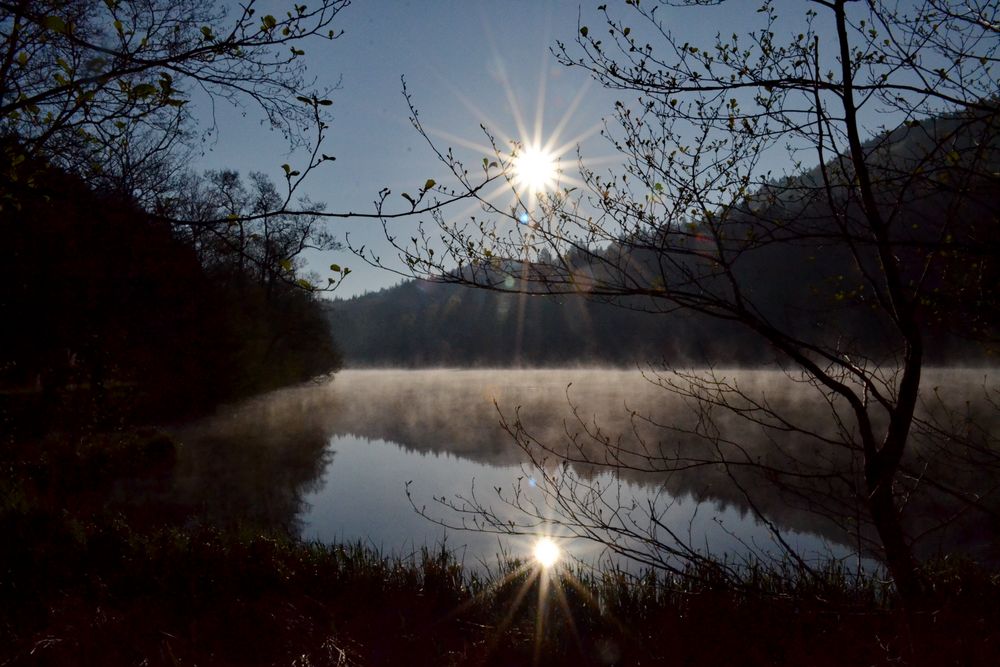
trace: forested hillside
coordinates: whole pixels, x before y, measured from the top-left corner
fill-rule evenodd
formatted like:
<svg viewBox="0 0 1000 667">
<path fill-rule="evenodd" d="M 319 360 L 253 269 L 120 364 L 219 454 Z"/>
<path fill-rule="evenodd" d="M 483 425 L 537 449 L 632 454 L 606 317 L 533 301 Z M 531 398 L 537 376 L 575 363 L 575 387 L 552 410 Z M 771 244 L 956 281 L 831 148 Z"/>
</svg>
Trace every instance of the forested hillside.
<svg viewBox="0 0 1000 667">
<path fill-rule="evenodd" d="M 307 379 L 338 368 L 340 358 L 314 295 L 295 284 L 295 270 L 283 245 L 295 242 L 302 229 L 274 225 L 266 237 L 235 223 L 227 228 L 180 228 L 156 220 L 125 193 L 97 190 L 77 177 L 41 161 L 29 160 L 21 166 L 31 179 L 4 179 L 0 186 L 8 199 L 3 211 L 5 237 L 0 259 L 0 415 L 19 413 L 16 421 L 50 429 L 68 414 L 100 421 L 123 417 L 171 417 L 209 410 L 219 402 Z M 236 174 L 226 173 L 232 194 L 243 188 Z M 213 202 L 213 189 L 202 187 L 202 204 Z"/>
<path fill-rule="evenodd" d="M 545 273 L 552 257 L 537 265 L 510 260 L 495 266 L 465 267 L 482 272 L 474 281 L 455 275 L 455 282 L 474 282 L 497 290 L 471 288 L 450 283 L 410 281 L 386 290 L 327 305 L 328 317 L 348 363 L 355 365 L 560 365 L 577 363 L 694 362 L 753 364 L 771 361 L 776 355 L 743 328 L 687 310 L 665 313 L 656 300 L 637 295 L 542 294 L 568 288 Z M 933 286 L 921 305 L 928 360 L 934 363 L 977 362 L 994 357 L 997 350 L 1000 303 L 995 286 L 1000 283 L 1000 210 L 997 199 L 998 134 L 995 128 L 954 116 L 914 122 L 872 140 L 865 146 L 882 172 L 881 203 L 892 220 L 903 252 L 903 280 Z M 735 256 L 732 264 L 735 276 L 761 313 L 776 326 L 835 347 L 838 341 L 859 340 L 878 350 L 893 326 L 884 309 L 876 308 L 864 274 L 877 273 L 877 255 L 871 241 L 858 232 L 860 266 L 846 246 L 830 243 L 842 226 L 855 224 L 851 212 L 858 202 L 838 201 L 849 189 L 822 186 L 824 179 L 847 183 L 851 177 L 839 159 L 792 178 L 781 179 L 747 199 L 743 208 L 725 211 Z M 715 243 L 699 234 L 700 222 L 692 220 L 678 232 L 672 224 L 661 235 L 635 239 L 578 258 L 571 253 L 561 260 L 594 283 L 615 283 L 614 277 L 594 274 L 626 265 L 649 277 L 648 290 L 681 281 L 661 272 L 690 272 L 698 277 L 698 289 L 727 292 L 722 276 L 700 263 L 699 244 Z M 951 143 L 950 164 L 933 175 L 937 188 L 910 186 L 902 174 L 919 173 L 927 144 Z M 690 249 L 690 264 L 664 268 L 657 260 L 665 243 Z M 525 294 L 511 294 L 510 276 L 524 276 Z M 839 219 L 831 214 L 831 207 L 847 209 Z"/>
<path fill-rule="evenodd" d="M 447 284 L 410 281 L 375 293 L 327 305 L 327 313 L 346 362 L 353 365 L 556 365 L 598 363 L 624 364 L 645 361 L 713 358 L 742 363 L 761 361 L 761 350 L 732 344 L 734 332 L 715 322 L 687 317 L 666 318 L 653 314 L 629 310 L 575 295 L 557 297 L 504 294 Z"/>
</svg>

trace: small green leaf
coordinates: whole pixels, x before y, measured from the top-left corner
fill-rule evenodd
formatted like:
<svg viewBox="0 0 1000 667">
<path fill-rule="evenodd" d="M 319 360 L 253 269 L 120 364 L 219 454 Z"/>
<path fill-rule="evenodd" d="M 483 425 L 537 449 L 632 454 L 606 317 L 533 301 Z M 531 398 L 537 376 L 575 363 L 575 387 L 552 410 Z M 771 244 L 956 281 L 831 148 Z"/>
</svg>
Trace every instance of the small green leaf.
<svg viewBox="0 0 1000 667">
<path fill-rule="evenodd" d="M 304 289 L 311 290 L 313 289 L 313 285 L 307 280 L 303 279 L 299 279 L 295 282 L 298 286 Z"/>
<path fill-rule="evenodd" d="M 336 265 L 335 263 L 330 265 L 330 270 L 337 273 L 341 272 L 341 268 L 337 263 Z"/>
<path fill-rule="evenodd" d="M 293 267 L 290 259 L 286 258 L 281 260 L 279 264 L 282 269 L 286 271 L 291 271 Z"/>
<path fill-rule="evenodd" d="M 156 87 L 148 83 L 140 83 L 132 89 L 133 95 L 136 97 L 147 97 L 156 93 Z"/>
<path fill-rule="evenodd" d="M 271 30 L 277 25 L 277 21 L 273 15 L 268 14 L 263 17 L 262 22 L 262 26 L 264 30 Z"/>
<path fill-rule="evenodd" d="M 66 31 L 66 23 L 61 17 L 54 15 L 43 17 L 42 22 L 43 27 L 60 33 Z"/>
<path fill-rule="evenodd" d="M 322 106 L 329 106 L 333 104 L 334 103 L 330 100 L 328 99 L 318 100 L 318 104 Z"/>
<path fill-rule="evenodd" d="M 579 31 L 582 37 L 587 37 L 589 30 L 587 26 L 582 26 Z"/>
<path fill-rule="evenodd" d="M 287 177 L 291 172 L 291 168 L 289 164 L 286 163 L 281 165 L 281 167 L 284 171 Z"/>
<path fill-rule="evenodd" d="M 436 181 L 433 179 L 427 179 L 423 189 L 426 191 L 431 189 L 432 188 L 436 185 Z"/>
</svg>

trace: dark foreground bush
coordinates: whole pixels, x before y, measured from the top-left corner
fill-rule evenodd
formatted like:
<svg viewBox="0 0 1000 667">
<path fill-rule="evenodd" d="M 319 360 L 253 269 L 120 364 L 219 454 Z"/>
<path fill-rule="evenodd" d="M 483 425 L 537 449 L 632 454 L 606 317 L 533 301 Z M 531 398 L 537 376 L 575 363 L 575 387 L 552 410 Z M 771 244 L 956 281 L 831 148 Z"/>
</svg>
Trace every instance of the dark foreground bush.
<svg viewBox="0 0 1000 667">
<path fill-rule="evenodd" d="M 694 665 L 1000 665 L 1000 574 L 961 560 L 945 559 L 927 567 L 928 595 L 919 609 L 899 610 L 891 586 L 877 575 L 856 576 L 836 562 L 809 572 L 794 564 L 706 562 L 677 575 L 649 574 L 638 577 L 614 569 L 596 572 L 562 566 L 548 572 L 507 558 L 489 570 L 463 568 L 444 547 L 405 558 L 386 556 L 362 547 L 304 543 L 252 522 L 250 514 L 227 529 L 211 528 L 203 512 L 159 492 L 169 484 L 180 446 L 153 428 L 50 437 L 30 443 L 0 442 L 0 665 Z"/>
<path fill-rule="evenodd" d="M 621 572 L 586 573 L 565 568 L 542 572 L 514 561 L 501 562 L 491 573 L 466 571 L 443 549 L 403 559 L 385 556 L 359 546 L 327 546 L 257 535 L 225 534 L 215 530 L 166 528 L 138 534 L 121 521 L 89 522 L 45 514 L 8 502 L 0 527 L 0 665 L 261 665 L 528 665 L 870 665 L 875 664 L 996 665 L 1000 652 L 1000 577 L 963 562 L 943 560 L 927 573 L 934 586 L 924 608 L 906 613 L 894 607 L 890 588 L 876 577 L 856 577 L 834 566 L 813 577 L 789 567 L 749 567 L 739 581 L 723 577 L 713 565 L 690 570 L 685 577 L 648 575 L 636 578 Z"/>
</svg>

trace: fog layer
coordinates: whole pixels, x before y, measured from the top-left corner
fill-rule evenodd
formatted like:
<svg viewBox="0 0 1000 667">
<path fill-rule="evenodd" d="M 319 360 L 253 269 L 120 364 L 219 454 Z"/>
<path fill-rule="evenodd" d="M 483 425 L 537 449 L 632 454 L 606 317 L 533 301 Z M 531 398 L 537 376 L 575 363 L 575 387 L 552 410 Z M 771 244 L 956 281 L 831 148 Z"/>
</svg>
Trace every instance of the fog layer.
<svg viewBox="0 0 1000 667">
<path fill-rule="evenodd" d="M 837 542 L 872 549 L 875 542 L 859 493 L 860 455 L 852 442 L 851 414 L 812 387 L 778 371 L 715 370 L 709 381 L 631 370 L 439 370 L 347 370 L 328 381 L 276 392 L 224 410 L 212 418 L 182 429 L 184 488 L 193 496 L 213 488 L 212 498 L 199 501 L 223 514 L 253 516 L 294 527 L 303 493 L 318 486 L 324 465 L 337 455 L 323 446 L 333 438 L 348 436 L 391 442 L 408 451 L 427 453 L 458 457 L 494 466 L 519 464 L 565 478 L 615 480 L 644 487 L 664 500 L 686 496 L 767 519 L 777 528 L 816 533 Z M 921 415 L 907 462 L 905 519 L 909 533 L 924 554 L 959 549 L 995 559 L 996 493 L 998 411 L 995 374 L 985 369 L 940 369 L 927 372 Z M 559 473 L 560 460 L 569 460 L 570 466 Z M 448 522 L 447 509 L 441 507 L 439 517 Z"/>
</svg>

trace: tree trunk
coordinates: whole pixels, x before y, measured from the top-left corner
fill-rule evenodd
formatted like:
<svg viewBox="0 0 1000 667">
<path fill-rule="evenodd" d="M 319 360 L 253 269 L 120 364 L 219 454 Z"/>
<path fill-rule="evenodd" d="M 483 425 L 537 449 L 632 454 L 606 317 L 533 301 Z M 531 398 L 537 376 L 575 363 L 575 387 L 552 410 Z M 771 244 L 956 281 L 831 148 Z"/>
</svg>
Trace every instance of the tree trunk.
<svg viewBox="0 0 1000 667">
<path fill-rule="evenodd" d="M 923 594 L 923 584 L 910 546 L 905 537 L 900 520 L 900 516 L 894 501 L 891 482 L 892 474 L 886 474 L 886 471 L 878 470 L 879 466 L 869 466 L 866 476 L 869 491 L 868 502 L 873 522 L 879 535 L 884 552 L 884 561 L 895 583 L 898 594 L 905 607 L 912 608 Z"/>
<path fill-rule="evenodd" d="M 835 0 L 833 6 L 837 27 L 842 86 L 841 99 L 844 111 L 844 122 L 863 211 L 878 253 L 884 280 L 885 307 L 902 337 L 905 347 L 905 361 L 896 404 L 890 416 L 889 428 L 882 446 L 876 450 L 871 439 L 865 445 L 865 474 L 870 513 L 883 545 L 886 563 L 895 582 L 899 596 L 905 606 L 911 607 L 922 594 L 922 587 L 916 562 L 904 535 L 892 492 L 893 482 L 905 449 L 919 391 L 922 363 L 922 336 L 915 318 L 915 305 L 905 289 L 893 249 L 887 221 L 881 215 L 861 138 L 854 95 L 852 55 L 844 4 L 849 0 Z"/>
</svg>

